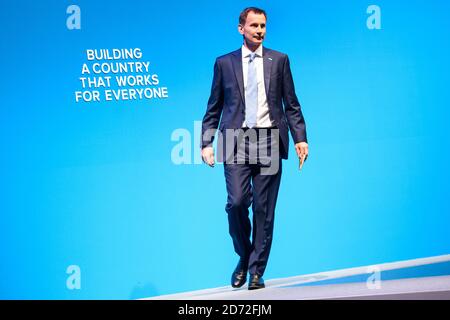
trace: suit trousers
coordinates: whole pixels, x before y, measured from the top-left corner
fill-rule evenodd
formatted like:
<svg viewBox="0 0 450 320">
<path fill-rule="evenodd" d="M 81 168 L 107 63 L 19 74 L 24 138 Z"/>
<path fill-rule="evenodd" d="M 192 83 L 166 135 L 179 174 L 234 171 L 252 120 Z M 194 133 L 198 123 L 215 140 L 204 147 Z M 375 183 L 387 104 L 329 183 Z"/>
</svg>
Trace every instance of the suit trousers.
<svg viewBox="0 0 450 320">
<path fill-rule="evenodd" d="M 257 142 L 246 139 L 243 143 L 244 149 L 235 146 L 234 160 L 244 152 L 245 161 L 224 161 L 224 170 L 228 195 L 225 209 L 228 215 L 229 232 L 233 241 L 234 249 L 247 267 L 250 274 L 263 275 L 266 268 L 272 243 L 273 236 L 275 208 L 280 184 L 282 169 L 279 148 L 279 139 L 273 139 L 273 132 L 267 135 L 260 135 L 261 129 L 245 129 L 257 131 Z M 258 151 L 256 159 L 249 156 L 253 149 Z M 253 223 L 250 222 L 249 210 L 252 205 Z M 260 147 L 268 146 L 268 153 Z M 269 166 L 275 167 L 276 170 L 267 170 Z M 269 154 L 270 162 L 266 161 Z M 273 131 L 278 135 L 278 130 Z"/>
</svg>

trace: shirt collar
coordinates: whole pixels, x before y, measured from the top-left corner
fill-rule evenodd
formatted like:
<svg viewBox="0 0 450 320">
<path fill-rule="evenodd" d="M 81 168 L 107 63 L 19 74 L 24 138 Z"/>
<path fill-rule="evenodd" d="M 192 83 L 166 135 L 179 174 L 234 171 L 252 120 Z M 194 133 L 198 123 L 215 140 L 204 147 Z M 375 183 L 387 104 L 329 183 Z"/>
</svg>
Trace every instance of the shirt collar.
<svg viewBox="0 0 450 320">
<path fill-rule="evenodd" d="M 242 45 L 242 57 L 244 58 L 249 56 L 252 52 L 252 51 L 248 49 L 245 45 Z M 255 52 L 256 56 L 261 57 L 262 57 L 263 49 L 262 43 L 256 50 Z"/>
</svg>

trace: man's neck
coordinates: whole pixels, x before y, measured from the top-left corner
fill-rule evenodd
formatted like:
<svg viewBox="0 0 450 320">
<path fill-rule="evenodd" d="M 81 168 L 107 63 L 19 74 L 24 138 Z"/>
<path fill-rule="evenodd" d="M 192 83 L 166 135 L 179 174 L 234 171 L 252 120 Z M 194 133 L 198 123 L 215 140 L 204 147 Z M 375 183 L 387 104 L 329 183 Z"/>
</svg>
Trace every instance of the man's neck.
<svg viewBox="0 0 450 320">
<path fill-rule="evenodd" d="M 251 51 L 254 52 L 259 48 L 262 44 L 255 45 L 249 44 L 245 41 L 244 42 L 244 46 Z"/>
</svg>

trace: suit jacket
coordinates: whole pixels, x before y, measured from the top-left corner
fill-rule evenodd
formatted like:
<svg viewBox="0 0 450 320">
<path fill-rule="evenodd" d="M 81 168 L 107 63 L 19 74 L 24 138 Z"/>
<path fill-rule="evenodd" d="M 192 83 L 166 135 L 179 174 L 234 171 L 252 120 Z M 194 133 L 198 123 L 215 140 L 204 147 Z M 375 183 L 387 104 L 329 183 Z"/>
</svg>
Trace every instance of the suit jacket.
<svg viewBox="0 0 450 320">
<path fill-rule="evenodd" d="M 288 127 L 295 143 L 302 142 L 307 142 L 306 127 L 300 104 L 296 95 L 288 55 L 263 47 L 263 58 L 264 80 L 270 119 L 279 128 L 281 145 L 280 156 L 287 160 L 289 143 L 288 132 Z M 216 130 L 233 129 L 241 128 L 245 118 L 245 99 L 241 48 L 230 53 L 217 58 L 214 65 L 214 73 L 210 96 L 208 101 L 207 108 L 202 124 L 202 132 L 201 147 L 211 146 L 215 136 L 205 137 L 204 133 L 210 129 Z"/>
</svg>

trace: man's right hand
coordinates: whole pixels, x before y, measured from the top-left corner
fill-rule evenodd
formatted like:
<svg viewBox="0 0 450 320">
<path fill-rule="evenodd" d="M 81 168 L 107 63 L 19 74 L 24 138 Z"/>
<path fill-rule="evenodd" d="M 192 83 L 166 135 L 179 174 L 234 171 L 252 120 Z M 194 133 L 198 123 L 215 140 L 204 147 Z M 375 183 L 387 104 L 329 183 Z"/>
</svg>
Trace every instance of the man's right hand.
<svg viewBox="0 0 450 320">
<path fill-rule="evenodd" d="M 201 150 L 201 152 L 202 158 L 204 163 L 208 164 L 210 167 L 214 167 L 215 163 L 214 158 L 214 151 L 212 147 L 206 147 Z"/>
</svg>

